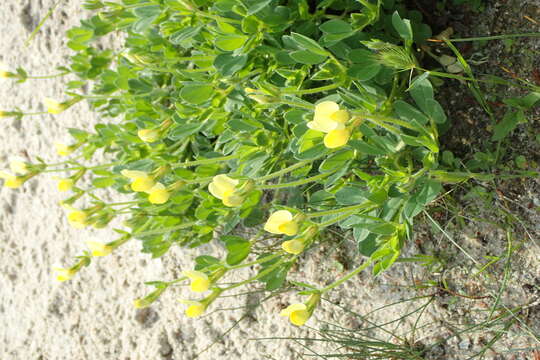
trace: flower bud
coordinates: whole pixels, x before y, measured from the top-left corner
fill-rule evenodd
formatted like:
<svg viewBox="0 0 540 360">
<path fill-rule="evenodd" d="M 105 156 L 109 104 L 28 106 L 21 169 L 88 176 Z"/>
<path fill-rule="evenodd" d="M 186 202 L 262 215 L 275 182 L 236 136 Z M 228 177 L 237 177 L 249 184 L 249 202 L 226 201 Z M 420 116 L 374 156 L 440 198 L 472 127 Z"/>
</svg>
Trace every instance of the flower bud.
<svg viewBox="0 0 540 360">
<path fill-rule="evenodd" d="M 160 136 L 160 132 L 158 130 L 152 129 L 142 129 L 137 132 L 139 138 L 143 141 L 149 143 L 155 142 L 155 141 L 159 140 Z"/>
</svg>

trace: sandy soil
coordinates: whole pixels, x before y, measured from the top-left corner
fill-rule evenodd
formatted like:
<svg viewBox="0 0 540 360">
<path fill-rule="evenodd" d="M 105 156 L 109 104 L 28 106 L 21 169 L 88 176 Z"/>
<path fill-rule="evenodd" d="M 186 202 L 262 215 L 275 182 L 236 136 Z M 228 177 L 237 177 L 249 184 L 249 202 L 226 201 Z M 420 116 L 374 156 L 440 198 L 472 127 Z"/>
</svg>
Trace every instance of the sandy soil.
<svg viewBox="0 0 540 360">
<path fill-rule="evenodd" d="M 54 281 L 51 268 L 54 263 L 70 264 L 72 257 L 84 250 L 84 240 L 96 238 L 105 241 L 116 238 L 112 230 L 75 230 L 68 225 L 64 211 L 57 205 L 65 196 L 57 191 L 55 181 L 49 176 L 30 181 L 18 190 L 0 189 L 0 324 L 0 359 L 85 360 L 193 359 L 200 352 L 199 359 L 276 359 L 280 360 L 299 359 L 299 353 L 309 352 L 296 342 L 269 340 L 252 341 L 256 338 L 317 335 L 314 329 L 293 327 L 277 315 L 282 307 L 302 299 L 291 292 L 276 296 L 255 309 L 249 306 L 263 301 L 265 295 L 254 292 L 247 297 L 231 297 L 220 300 L 214 308 L 238 308 L 230 311 L 217 311 L 196 320 L 186 319 L 178 299 L 189 297 L 189 290 L 179 287 L 167 292 L 150 308 L 136 311 L 131 304 L 134 298 L 144 295 L 150 288 L 143 285 L 144 281 L 176 278 L 181 270 L 193 268 L 192 260 L 198 252 L 218 253 L 222 250 L 215 244 L 196 251 L 174 248 L 162 258 L 155 261 L 139 253 L 139 243 L 128 243 L 113 255 L 99 259 L 70 282 L 60 284 Z M 77 23 L 83 15 L 78 1 L 64 3 L 27 48 L 23 43 L 54 0 L 4 0 L 0 5 L 0 60 L 11 66 L 23 66 L 32 76 L 55 73 L 54 67 L 67 63 L 70 51 L 65 45 L 64 32 Z M 90 130 L 99 119 L 82 103 L 57 116 L 37 116 L 17 122 L 3 118 L 4 127 L 0 135 L 0 164 L 6 164 L 9 156 L 28 153 L 31 158 L 39 155 L 50 163 L 58 160 L 53 147 L 54 141 L 69 141 L 66 129 L 72 126 Z M 363 315 L 374 309 L 418 295 L 434 293 L 429 289 L 420 293 L 409 288 L 414 281 L 430 280 L 437 276 L 416 265 L 395 265 L 392 270 L 375 280 L 367 274 L 362 274 L 331 294 L 328 300 Z M 464 309 L 483 309 L 486 305 L 443 294 L 438 296 L 416 325 L 419 329 L 412 341 L 429 344 L 454 332 L 447 322 L 475 319 L 459 312 Z M 359 262 L 353 251 L 337 251 L 331 243 L 315 253 L 310 253 L 292 278 L 324 285 Z M 5 80 L 0 88 L 0 109 L 42 110 L 41 100 L 45 96 L 62 99 L 63 85 L 68 79 L 29 81 L 18 85 Z M 365 318 L 353 316 L 325 302 L 308 324 L 317 329 L 327 321 L 360 330 L 370 326 Z M 462 335 L 446 343 L 452 350 L 434 348 L 429 359 L 462 359 L 463 354 L 480 344 L 479 335 Z M 524 247 L 514 278 L 533 281 L 538 272 L 539 245 L 529 244 Z M 394 320 L 423 303 L 425 299 L 400 304 L 376 313 L 371 319 L 379 323 Z M 470 267 L 463 258 L 456 255 L 449 277 L 467 284 Z M 509 307 L 527 302 L 527 292 L 515 286 L 501 300 Z M 454 253 L 460 253 L 441 237 L 434 238 L 421 232 L 420 239 L 430 242 L 423 250 L 440 247 Z M 416 317 L 393 323 L 390 328 L 396 333 L 407 334 Z M 462 237 L 456 237 L 478 260 L 485 254 L 475 242 L 469 243 Z M 538 346 L 526 336 L 517 337 L 501 346 Z M 409 244 L 408 255 L 420 252 L 419 241 Z M 506 354 L 489 350 L 488 358 L 507 359 Z M 505 248 L 495 240 L 493 253 L 499 254 Z M 221 336 L 241 318 L 241 323 L 225 336 Z M 538 330 L 539 318 L 530 324 Z M 253 269 L 240 275 L 247 277 Z M 474 287 L 466 287 L 463 291 L 472 291 Z M 491 234 L 498 239 L 501 234 Z"/>
</svg>

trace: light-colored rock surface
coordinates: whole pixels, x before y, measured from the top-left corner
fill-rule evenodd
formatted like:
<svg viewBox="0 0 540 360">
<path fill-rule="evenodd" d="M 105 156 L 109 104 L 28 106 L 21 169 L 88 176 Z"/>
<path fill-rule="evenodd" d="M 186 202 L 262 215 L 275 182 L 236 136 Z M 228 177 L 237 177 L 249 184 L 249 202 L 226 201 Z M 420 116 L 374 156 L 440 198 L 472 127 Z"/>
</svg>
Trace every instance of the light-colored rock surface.
<svg viewBox="0 0 540 360">
<path fill-rule="evenodd" d="M 218 301 L 212 309 L 242 307 L 233 311 L 218 311 L 196 320 L 186 319 L 177 299 L 190 297 L 188 289 L 180 287 L 168 291 L 149 309 L 135 310 L 131 301 L 152 289 L 144 285 L 143 281 L 176 279 L 182 269 L 190 269 L 197 251 L 174 248 L 161 259 L 155 260 L 139 253 L 139 243 L 128 243 L 112 255 L 95 261 L 69 282 L 60 284 L 54 281 L 51 271 L 53 263 L 71 264 L 72 258 L 84 249 L 84 240 L 96 237 L 103 241 L 115 239 L 112 230 L 75 230 L 68 225 L 64 211 L 57 204 L 65 196 L 58 192 L 53 178 L 44 176 L 30 181 L 18 190 L 0 188 L 0 359 L 19 360 L 33 359 L 50 360 L 102 360 L 191 359 L 215 341 L 214 346 L 200 355 L 200 359 L 286 360 L 299 358 L 299 353 L 311 353 L 295 343 L 275 340 L 252 341 L 256 338 L 315 335 L 313 331 L 295 329 L 277 315 L 282 307 L 302 299 L 291 293 L 282 294 L 265 302 L 251 313 L 244 306 L 263 300 L 264 294 L 254 293 L 247 297 L 229 297 Z M 11 66 L 22 65 L 32 76 L 55 73 L 54 67 L 67 64 L 70 50 L 66 48 L 64 33 L 84 16 L 78 1 L 64 2 L 27 48 L 23 42 L 54 0 L 3 0 L 0 5 L 0 60 Z M 69 141 L 66 128 L 71 127 L 90 129 L 98 120 L 83 102 L 60 115 L 25 118 L 20 122 L 2 118 L 3 127 L 0 133 L 0 164 L 6 164 L 10 155 L 28 153 L 31 157 L 40 156 L 50 163 L 59 161 L 53 146 L 54 141 Z M 352 311 L 365 314 L 374 309 L 419 294 L 409 288 L 413 282 L 432 279 L 420 266 L 397 265 L 375 281 L 367 274 L 362 274 L 330 295 L 329 299 Z M 0 109 L 7 110 L 17 107 L 38 112 L 44 96 L 62 99 L 63 85 L 67 79 L 27 81 L 20 86 L 4 80 L 0 88 Z M 359 264 L 353 247 L 336 257 L 334 243 L 310 257 L 291 278 L 322 285 L 344 273 L 341 262 Z M 449 297 L 441 295 L 416 326 L 430 325 L 417 331 L 415 338 L 429 345 L 431 340 L 450 335 L 450 330 L 442 324 L 448 319 L 457 320 L 457 306 L 441 307 Z M 327 320 L 358 329 L 369 327 L 368 323 L 324 302 L 308 324 L 318 328 Z M 395 320 L 426 301 L 422 299 L 415 302 L 408 302 L 378 312 L 374 319 L 378 323 Z M 538 248 L 528 244 L 524 258 L 518 261 L 523 265 L 514 276 L 527 278 L 538 269 Z M 406 334 L 417 318 L 413 317 L 389 326 L 396 334 Z M 459 252 L 442 237 L 433 239 L 435 246 L 452 253 Z M 452 271 L 452 280 L 466 279 L 468 267 L 457 265 Z M 512 302 L 505 298 L 507 306 L 525 302 L 519 288 L 514 290 Z M 467 335 L 449 342 L 457 349 L 471 343 Z M 484 309 L 478 301 L 469 304 L 457 299 L 464 308 Z M 220 335 L 246 314 L 238 326 L 221 340 Z M 485 253 L 464 242 L 477 260 Z M 221 251 L 217 245 L 205 247 L 205 252 L 215 254 Z M 412 243 L 409 252 L 415 253 L 419 250 Z M 428 289 L 420 294 L 432 294 L 437 289 Z M 462 358 L 446 353 L 445 359 Z M 248 271 L 235 276 L 249 277 Z M 395 343 L 395 338 L 385 337 Z"/>
</svg>

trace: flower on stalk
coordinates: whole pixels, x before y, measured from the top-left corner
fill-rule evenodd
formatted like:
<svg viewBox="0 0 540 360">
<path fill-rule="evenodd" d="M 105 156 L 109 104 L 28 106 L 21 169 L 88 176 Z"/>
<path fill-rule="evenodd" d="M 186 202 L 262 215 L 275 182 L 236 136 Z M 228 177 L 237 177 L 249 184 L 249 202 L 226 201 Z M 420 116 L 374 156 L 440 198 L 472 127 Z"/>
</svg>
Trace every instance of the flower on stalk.
<svg viewBox="0 0 540 360">
<path fill-rule="evenodd" d="M 72 145 L 67 145 L 62 143 L 58 143 L 58 142 L 54 144 L 58 155 L 63 156 L 69 156 L 76 148 L 76 146 Z"/>
<path fill-rule="evenodd" d="M 10 167 L 11 171 L 15 173 L 15 174 L 24 175 L 30 172 L 28 165 L 28 164 L 23 158 L 19 157 L 12 157 L 10 161 Z"/>
<path fill-rule="evenodd" d="M 296 255 L 302 253 L 305 247 L 305 242 L 300 239 L 291 239 L 293 240 L 289 240 L 282 243 L 282 248 L 285 252 Z"/>
<path fill-rule="evenodd" d="M 57 187 L 60 192 L 65 192 L 70 191 L 73 187 L 75 183 L 75 182 L 73 179 L 69 178 L 57 178 L 58 182 Z"/>
<path fill-rule="evenodd" d="M 11 78 L 16 76 L 17 75 L 9 71 L 7 65 L 2 62 L 0 62 L 0 78 Z"/>
<path fill-rule="evenodd" d="M 78 271 L 73 268 L 65 268 L 54 266 L 53 267 L 54 272 L 55 271 L 56 275 L 55 279 L 60 282 L 71 280 L 77 272 Z"/>
<path fill-rule="evenodd" d="M 340 110 L 338 104 L 332 101 L 323 101 L 315 106 L 315 112 L 313 121 L 308 122 L 307 126 L 311 129 L 325 133 L 324 144 L 327 148 L 336 148 L 345 145 L 349 140 L 351 133 L 345 126 L 350 117 L 347 110 Z"/>
<path fill-rule="evenodd" d="M 241 206 L 244 200 L 244 196 L 238 195 L 236 187 L 239 183 L 239 180 L 233 179 L 224 174 L 220 174 L 213 177 L 213 181 L 209 184 L 208 189 L 212 195 L 221 200 L 222 200 L 224 205 L 230 207 L 236 207 Z"/>
<path fill-rule="evenodd" d="M 281 311 L 280 316 L 284 316 L 288 317 L 291 323 L 297 326 L 303 326 L 309 319 L 312 315 L 314 310 L 320 301 L 321 293 L 313 293 L 308 300 L 304 303 L 299 303 L 293 304 L 289 306 L 285 309 Z"/>
<path fill-rule="evenodd" d="M 297 222 L 294 219 L 292 213 L 287 210 L 278 210 L 271 215 L 268 219 L 263 229 L 274 234 L 285 234 L 289 236 L 292 236 L 297 234 L 299 226 Z"/>
<path fill-rule="evenodd" d="M 66 103 L 61 103 L 53 99 L 49 98 L 44 98 L 43 102 L 46 108 L 48 113 L 53 114 L 59 114 L 67 109 L 70 105 Z"/>
<path fill-rule="evenodd" d="M 153 129 L 140 129 L 142 130 L 138 130 L 138 137 L 143 141 L 149 143 L 155 142 L 155 141 L 159 140 L 160 136 L 160 134 L 159 130 Z"/>
<path fill-rule="evenodd" d="M 85 228 L 88 224 L 88 216 L 86 212 L 81 210 L 74 210 L 68 214 L 67 217 L 69 223 L 75 228 L 80 229 Z"/>
<path fill-rule="evenodd" d="M 149 196 L 148 198 L 149 202 L 155 204 L 163 204 L 167 202 L 170 197 L 170 194 L 164 184 L 158 183 L 157 183 L 149 190 L 148 191 Z M 132 187 L 133 189 L 133 185 L 132 183 Z"/>
<path fill-rule="evenodd" d="M 26 176 L 19 176 L 8 173 L 9 172 L 0 171 L 0 178 L 4 179 L 4 186 L 8 188 L 12 188 L 13 189 L 18 188 L 23 185 L 25 181 L 30 177 Z"/>
<path fill-rule="evenodd" d="M 191 318 L 195 318 L 201 316 L 205 311 L 207 306 L 205 303 L 196 301 L 186 300 L 178 300 L 182 303 L 188 305 L 188 306 L 185 311 L 186 315 Z"/>
<path fill-rule="evenodd" d="M 200 271 L 190 270 L 186 271 L 183 271 L 182 274 L 189 278 L 191 281 L 190 285 L 190 289 L 194 292 L 204 292 L 208 290 L 211 284 L 209 277 L 204 273 Z"/>
<path fill-rule="evenodd" d="M 92 240 L 88 240 L 87 239 L 86 244 L 90 250 L 92 256 L 97 257 L 106 256 L 110 254 L 113 250 L 113 247 L 102 243 L 102 242 Z"/>
<path fill-rule="evenodd" d="M 138 192 L 149 192 L 156 184 L 153 177 L 147 173 L 142 171 L 136 171 L 124 169 L 121 172 L 122 175 L 133 180 L 131 184 L 131 190 Z"/>
</svg>

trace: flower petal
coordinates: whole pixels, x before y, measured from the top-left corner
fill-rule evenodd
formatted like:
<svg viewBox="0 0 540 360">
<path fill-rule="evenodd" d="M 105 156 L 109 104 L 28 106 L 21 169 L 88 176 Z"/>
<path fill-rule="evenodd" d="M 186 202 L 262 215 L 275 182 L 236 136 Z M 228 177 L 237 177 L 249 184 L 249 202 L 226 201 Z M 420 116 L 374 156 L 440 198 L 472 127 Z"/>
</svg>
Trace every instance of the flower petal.
<svg viewBox="0 0 540 360">
<path fill-rule="evenodd" d="M 304 249 L 305 245 L 303 241 L 297 239 L 293 239 L 293 240 L 286 241 L 282 243 L 282 249 L 288 253 L 296 255 L 300 254 Z"/>
<path fill-rule="evenodd" d="M 331 149 L 340 147 L 346 144 L 348 141 L 351 135 L 349 130 L 347 129 L 335 129 L 337 130 L 333 130 L 327 134 L 324 138 L 324 144 L 326 147 Z"/>
<path fill-rule="evenodd" d="M 279 210 L 271 214 L 266 223 L 263 229 L 274 234 L 283 234 L 279 227 L 285 223 L 292 221 L 293 215 L 287 210 Z"/>
</svg>

